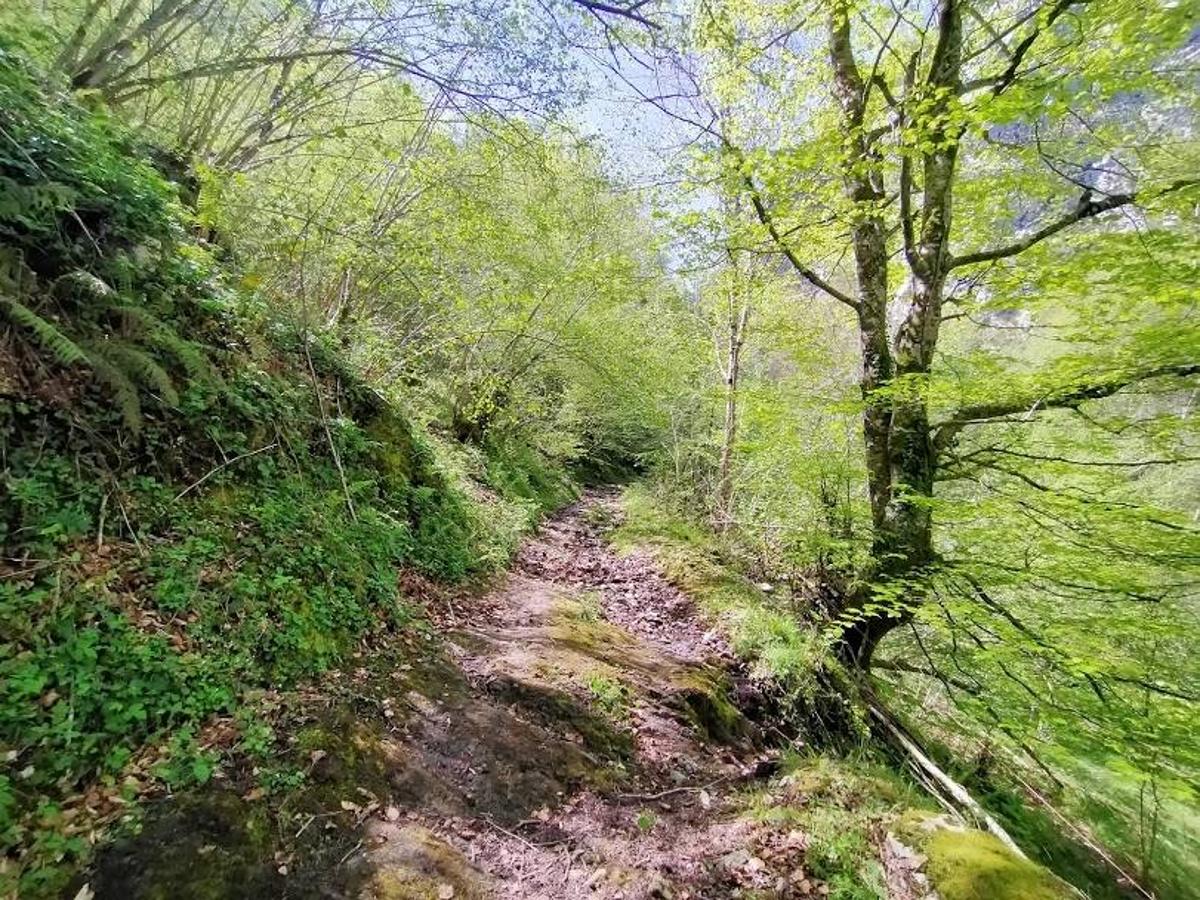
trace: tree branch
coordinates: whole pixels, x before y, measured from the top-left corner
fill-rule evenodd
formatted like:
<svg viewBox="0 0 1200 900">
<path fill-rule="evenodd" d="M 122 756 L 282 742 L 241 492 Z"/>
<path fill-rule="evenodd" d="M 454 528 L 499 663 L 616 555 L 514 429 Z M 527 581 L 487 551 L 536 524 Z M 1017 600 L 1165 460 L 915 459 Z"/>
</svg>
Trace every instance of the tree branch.
<svg viewBox="0 0 1200 900">
<path fill-rule="evenodd" d="M 605 14 L 627 19 L 649 28 L 654 29 L 662 28 L 660 24 L 642 15 L 639 11 L 642 7 L 646 6 L 649 0 L 638 0 L 634 2 L 623 4 L 613 4 L 601 2 L 594 0 L 570 0 L 576 5 L 594 14 L 601 15 Z"/>
<path fill-rule="evenodd" d="M 1008 88 L 1017 78 L 1020 65 L 1039 37 L 1047 30 L 1071 7 L 1077 5 L 1085 5 L 1090 0 L 1056 0 L 1045 5 L 1034 14 L 1039 17 L 1044 9 L 1046 12 L 1045 23 L 1034 27 L 1017 45 L 1012 52 L 1008 64 L 1003 72 L 992 78 L 987 78 L 975 83 L 973 87 L 991 85 L 993 97 L 998 95 Z"/>
<path fill-rule="evenodd" d="M 1135 686 L 1159 695 L 1183 700 L 1194 703 L 1200 701 L 1200 695 L 1164 685 L 1159 682 L 1152 682 L 1138 678 L 1109 674 L 1101 676 L 1113 682 Z"/>
<path fill-rule="evenodd" d="M 1141 195 L 1137 193 L 1112 194 L 1096 200 L 1089 189 L 1081 197 L 1071 212 L 1027 236 L 1009 245 L 951 258 L 946 265 L 946 271 L 964 266 L 993 261 L 1017 255 L 1052 236 L 1080 222 L 1097 216 L 1104 212 L 1139 202 Z M 1153 194 L 1153 199 L 1173 192 L 1200 185 L 1200 179 L 1182 179 Z"/>
<path fill-rule="evenodd" d="M 168 84 L 216 76 L 223 76 L 253 69 L 323 57 L 362 57 L 367 55 L 365 51 L 355 46 L 337 46 L 311 50 L 301 50 L 283 53 L 252 55 L 236 58 L 210 61 L 193 67 L 160 75 L 118 80 L 106 86 L 106 90 L 124 101 L 139 92 L 135 89 L 150 89 Z"/>
<path fill-rule="evenodd" d="M 979 687 L 945 674 L 933 668 L 927 668 L 900 660 L 892 659 L 877 659 L 872 661 L 872 669 L 923 675 L 960 689 L 972 695 L 977 695 L 981 692 Z"/>
<path fill-rule="evenodd" d="M 759 220 L 766 228 L 773 241 L 796 271 L 808 282 L 842 303 L 858 312 L 859 304 L 852 297 L 836 288 L 804 264 L 781 235 L 752 178 L 747 174 L 743 178 L 749 192 L 752 205 Z"/>
<path fill-rule="evenodd" d="M 936 450 L 940 453 L 949 447 L 960 432 L 969 425 L 983 423 L 1023 412 L 1028 417 L 1040 409 L 1070 408 L 1089 400 L 1102 399 L 1113 395 L 1135 383 L 1163 376 L 1188 377 L 1200 374 L 1200 362 L 1160 367 L 1116 377 L 1110 380 L 1031 400 L 1027 398 L 964 407 L 956 411 L 944 422 L 935 427 L 933 440 Z"/>
<path fill-rule="evenodd" d="M 994 454 L 1010 456 L 1040 462 L 1054 462 L 1075 466 L 1117 468 L 1139 468 L 1158 465 L 1171 465 L 1188 462 L 1200 461 L 1200 456 L 1185 456 L 1174 458 L 1154 458 L 1138 460 L 1095 460 L 1077 459 L 1053 455 L 1034 454 L 1001 447 L 987 447 L 978 452 L 983 455 Z"/>
</svg>

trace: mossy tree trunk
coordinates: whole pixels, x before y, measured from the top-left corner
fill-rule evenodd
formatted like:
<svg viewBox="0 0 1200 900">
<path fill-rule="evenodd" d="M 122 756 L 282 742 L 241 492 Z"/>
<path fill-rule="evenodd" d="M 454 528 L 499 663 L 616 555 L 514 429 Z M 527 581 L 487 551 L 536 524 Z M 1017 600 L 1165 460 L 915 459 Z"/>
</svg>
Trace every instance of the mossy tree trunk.
<svg viewBox="0 0 1200 900">
<path fill-rule="evenodd" d="M 958 410 L 940 422 L 932 422 L 926 393 L 938 343 L 948 283 L 954 270 L 1013 257 L 1076 224 L 1139 200 L 1135 194 L 1111 194 L 1099 200 L 1087 191 L 1075 208 L 1036 231 L 991 248 L 956 256 L 951 251 L 954 186 L 960 170 L 960 145 L 966 127 L 961 98 L 965 94 L 963 0 L 939 0 L 932 11 L 931 54 L 919 51 L 910 57 L 899 85 L 891 86 L 875 65 L 865 79 L 854 47 L 851 22 L 852 4 L 839 0 L 829 8 L 827 43 L 837 110 L 842 190 L 850 210 L 849 237 L 854 260 L 852 287 L 843 289 L 814 271 L 785 237 L 753 177 L 743 176 L 755 213 L 790 264 L 807 283 L 854 310 L 859 334 L 865 468 L 873 531 L 869 565 L 853 579 L 862 587 L 847 592 L 831 612 L 846 624 L 838 654 L 856 669 L 868 669 L 876 646 L 890 631 L 908 622 L 926 600 L 928 576 L 935 564 L 933 498 L 940 457 L 953 446 L 963 428 L 1028 410 L 1030 399 L 1018 397 Z M 1051 24 L 1081 0 L 1055 0 L 1047 5 L 1047 20 L 1017 46 L 1001 70 L 972 78 L 970 89 L 1002 94 L 1022 79 L 1021 62 Z M 1189 366 L 1127 374 L 1037 398 L 1038 409 L 1075 406 L 1082 400 L 1108 396 L 1132 383 L 1163 374 L 1188 375 Z M 903 268 L 906 310 L 894 337 L 889 326 L 889 267 L 897 256 Z M 870 115 L 872 97 L 881 98 L 887 113 L 885 126 Z M 895 255 L 888 243 L 898 232 L 903 245 Z M 1183 189 L 1191 180 L 1170 185 L 1165 192 Z M 727 146 L 744 165 L 746 154 Z"/>
</svg>

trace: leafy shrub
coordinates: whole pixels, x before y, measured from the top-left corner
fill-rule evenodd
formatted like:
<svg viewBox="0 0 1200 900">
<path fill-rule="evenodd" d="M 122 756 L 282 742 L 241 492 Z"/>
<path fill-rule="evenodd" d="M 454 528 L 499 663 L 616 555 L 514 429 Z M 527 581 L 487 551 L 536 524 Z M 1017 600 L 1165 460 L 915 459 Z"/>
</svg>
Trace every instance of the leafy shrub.
<svg viewBox="0 0 1200 900">
<path fill-rule="evenodd" d="M 543 456 L 535 448 L 511 439 L 490 439 L 485 443 L 487 483 L 507 499 L 531 501 L 538 512 L 555 509 L 574 499 L 576 493 L 574 485 L 562 468 Z"/>
</svg>

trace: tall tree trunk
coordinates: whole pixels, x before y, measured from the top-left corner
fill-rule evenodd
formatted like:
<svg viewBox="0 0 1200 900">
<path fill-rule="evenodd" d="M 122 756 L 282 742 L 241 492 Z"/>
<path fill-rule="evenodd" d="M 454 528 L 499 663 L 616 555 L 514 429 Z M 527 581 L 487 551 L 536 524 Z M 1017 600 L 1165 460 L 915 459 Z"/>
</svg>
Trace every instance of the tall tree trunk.
<svg viewBox="0 0 1200 900">
<path fill-rule="evenodd" d="M 725 412 L 724 433 L 720 458 L 714 517 L 714 521 L 718 530 L 725 531 L 731 523 L 733 486 L 732 465 L 738 425 L 738 388 L 741 352 L 744 342 L 750 308 L 745 304 L 737 312 L 736 291 L 731 294 L 726 366 L 724 371 L 725 389 Z"/>
<path fill-rule="evenodd" d="M 890 442 L 891 406 L 875 394 L 893 379 L 894 367 L 887 331 L 888 265 L 885 226 L 876 204 L 883 196 L 882 170 L 864 129 L 865 99 L 864 85 L 854 57 L 850 34 L 849 3 L 837 4 L 830 20 L 829 48 L 834 74 L 834 93 L 843 114 L 843 133 L 847 136 L 845 157 L 842 162 L 843 191 L 857 209 L 850 231 L 857 283 L 857 304 L 862 370 L 860 386 L 864 402 L 863 432 L 868 486 L 875 539 L 874 554 L 878 559 L 889 541 L 884 541 L 891 490 Z M 861 617 L 845 633 L 839 650 L 846 661 L 863 666 L 879 637 L 871 633 L 869 618 Z M 864 597 L 846 597 L 847 607 L 860 605 Z"/>
<path fill-rule="evenodd" d="M 851 229 L 857 279 L 857 299 L 863 371 L 865 457 L 873 524 L 872 571 L 866 573 L 868 585 L 899 584 L 900 600 L 863 609 L 842 637 L 842 659 L 860 668 L 868 667 L 876 645 L 888 632 L 909 620 L 925 596 L 920 580 L 934 559 L 931 508 L 937 458 L 930 427 L 925 387 L 938 337 L 947 266 L 953 178 L 960 126 L 948 126 L 947 107 L 960 85 L 962 34 L 959 0 L 939 0 L 938 40 L 925 83 L 937 99 L 931 118 L 934 149 L 923 156 L 922 204 L 919 235 L 910 217 L 908 165 L 901 174 L 901 202 L 906 259 L 914 297 L 893 345 L 889 340 L 886 230 L 879 208 L 885 197 L 879 154 L 865 120 L 869 88 L 859 73 L 852 48 L 848 3 L 836 6 L 830 22 L 830 54 L 834 72 L 834 93 L 841 108 L 847 155 L 843 162 L 843 189 L 857 210 Z M 861 606 L 872 597 L 868 593 L 846 599 L 849 607 Z M 882 398 L 877 390 L 886 385 L 892 389 Z"/>
</svg>

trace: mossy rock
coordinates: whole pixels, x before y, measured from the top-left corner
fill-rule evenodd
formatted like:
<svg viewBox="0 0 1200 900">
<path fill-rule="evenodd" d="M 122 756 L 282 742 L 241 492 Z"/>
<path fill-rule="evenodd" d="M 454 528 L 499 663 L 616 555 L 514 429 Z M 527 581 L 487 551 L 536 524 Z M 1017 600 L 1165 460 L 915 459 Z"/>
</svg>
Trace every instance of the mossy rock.
<svg viewBox="0 0 1200 900">
<path fill-rule="evenodd" d="M 598 714 L 567 692 L 545 685 L 506 676 L 493 678 L 488 687 L 491 694 L 506 704 L 517 704 L 527 711 L 533 713 L 540 722 L 550 729 L 565 729 L 578 735 L 585 749 L 601 759 L 620 762 L 626 761 L 632 756 L 633 748 L 632 736 L 617 728 L 606 716 Z"/>
<path fill-rule="evenodd" d="M 301 753 L 300 764 L 311 759 L 307 784 L 302 797 L 305 805 L 312 807 L 314 812 L 337 807 L 339 801 L 363 789 L 378 797 L 387 795 L 393 760 L 377 731 L 354 719 L 349 711 L 343 710 L 330 715 L 321 723 L 304 728 L 297 734 L 296 747 Z"/>
<path fill-rule="evenodd" d="M 99 853 L 90 882 L 96 898 L 122 900 L 221 900 L 230 897 L 263 898 L 281 896 L 285 882 L 272 860 L 273 838 L 269 812 L 263 805 L 248 803 L 230 792 L 210 790 L 197 795 L 185 797 L 148 816 L 138 832 Z"/>
<path fill-rule="evenodd" d="M 1015 854 L 993 835 L 978 830 L 939 828 L 926 838 L 921 849 L 927 855 L 926 873 L 943 900 L 1066 900 L 1074 895 L 1067 886 L 1046 869 Z"/>
<path fill-rule="evenodd" d="M 482 900 L 493 893 L 486 875 L 470 863 L 462 854 L 427 830 L 418 826 L 404 826 L 381 831 L 379 836 L 386 839 L 382 848 L 371 855 L 367 862 L 375 869 L 357 894 L 358 900 L 428 900 L 448 896 L 458 900 Z"/>
<path fill-rule="evenodd" d="M 735 743 L 753 736 L 754 728 L 729 698 L 728 684 L 721 675 L 702 670 L 684 672 L 676 678 L 670 701 L 693 725 L 706 739 L 720 743 Z"/>
<path fill-rule="evenodd" d="M 614 664 L 619 666 L 623 659 L 622 652 L 638 643 L 636 639 L 625 630 L 603 619 L 594 604 L 578 599 L 565 597 L 557 600 L 551 618 L 551 634 L 556 641 L 577 652 L 603 660 L 611 658 Z"/>
<path fill-rule="evenodd" d="M 406 483 L 420 482 L 427 461 L 422 456 L 411 424 L 394 411 L 388 410 L 375 418 L 366 428 L 367 433 L 377 443 L 373 450 L 373 461 L 376 467 L 391 477 L 403 479 Z"/>
</svg>

